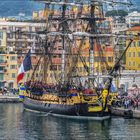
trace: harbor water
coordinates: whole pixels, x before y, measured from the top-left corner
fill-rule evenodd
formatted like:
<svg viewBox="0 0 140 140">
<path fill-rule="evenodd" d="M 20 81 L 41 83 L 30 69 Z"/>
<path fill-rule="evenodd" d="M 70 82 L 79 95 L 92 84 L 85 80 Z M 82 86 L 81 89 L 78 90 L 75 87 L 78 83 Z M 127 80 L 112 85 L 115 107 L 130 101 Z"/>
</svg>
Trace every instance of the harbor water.
<svg viewBox="0 0 140 140">
<path fill-rule="evenodd" d="M 22 104 L 0 104 L 0 139 L 5 140 L 140 140 L 140 120 L 138 119 L 127 119 L 114 117 L 108 120 L 100 122 L 98 121 L 88 121 L 72 120 L 64 119 L 48 116 L 48 114 L 43 114 L 35 113 L 27 111 L 24 110 Z"/>
</svg>

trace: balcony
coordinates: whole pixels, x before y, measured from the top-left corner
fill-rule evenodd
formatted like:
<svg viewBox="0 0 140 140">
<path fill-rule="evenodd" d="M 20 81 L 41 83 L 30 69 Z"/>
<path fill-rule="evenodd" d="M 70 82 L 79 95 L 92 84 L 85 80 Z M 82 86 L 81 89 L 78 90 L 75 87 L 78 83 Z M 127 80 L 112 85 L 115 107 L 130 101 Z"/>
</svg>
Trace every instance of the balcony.
<svg viewBox="0 0 140 140">
<path fill-rule="evenodd" d="M 15 42 L 17 40 L 14 38 L 7 38 L 7 42 Z"/>
<path fill-rule="evenodd" d="M 3 68 L 4 69 L 0 68 L 0 73 L 1 73 L 5 74 L 3 73 L 7 72 L 7 70 Z"/>
<path fill-rule="evenodd" d="M 6 66 L 7 61 L 3 61 L 5 60 L 1 61 L 0 59 L 0 65 L 1 67 Z"/>
</svg>

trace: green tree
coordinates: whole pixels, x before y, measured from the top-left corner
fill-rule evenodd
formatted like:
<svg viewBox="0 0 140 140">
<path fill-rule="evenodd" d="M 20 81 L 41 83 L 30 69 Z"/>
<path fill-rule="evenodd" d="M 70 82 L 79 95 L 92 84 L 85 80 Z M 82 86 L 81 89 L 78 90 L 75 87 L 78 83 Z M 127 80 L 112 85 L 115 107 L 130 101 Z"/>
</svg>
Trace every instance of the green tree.
<svg viewBox="0 0 140 140">
<path fill-rule="evenodd" d="M 127 13 L 129 12 L 127 12 L 123 10 L 114 10 L 110 11 L 107 11 L 105 15 L 107 17 L 113 16 L 111 17 L 115 16 L 119 16 L 123 17 L 129 14 Z"/>
</svg>

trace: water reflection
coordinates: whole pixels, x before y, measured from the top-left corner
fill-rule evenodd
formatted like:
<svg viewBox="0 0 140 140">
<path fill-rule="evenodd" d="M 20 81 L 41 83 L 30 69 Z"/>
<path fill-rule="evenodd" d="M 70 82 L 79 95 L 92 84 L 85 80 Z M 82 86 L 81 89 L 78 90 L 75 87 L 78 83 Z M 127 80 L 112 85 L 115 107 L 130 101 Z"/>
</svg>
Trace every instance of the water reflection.
<svg viewBox="0 0 140 140">
<path fill-rule="evenodd" d="M 110 120 L 102 122 L 92 121 L 77 121 L 65 119 L 57 118 L 48 116 L 47 118 L 44 114 L 44 116 L 40 116 L 36 114 L 29 112 L 24 112 L 24 121 L 26 125 L 25 126 L 26 131 L 28 131 L 26 137 L 28 137 L 28 134 L 33 133 L 34 136 L 33 139 L 41 139 L 60 140 L 88 140 L 97 139 L 99 140 L 100 138 L 103 139 L 109 139 L 109 132 L 108 128 L 110 121 Z M 30 126 L 34 126 L 31 128 L 26 128 L 30 125 Z M 29 131 L 28 129 L 30 129 L 30 133 Z"/>
<path fill-rule="evenodd" d="M 132 120 L 120 118 L 113 118 L 109 120 L 101 122 L 95 121 L 81 121 L 64 119 L 52 117 L 50 117 L 45 114 L 38 114 L 26 111 L 23 110 L 22 104 L 0 104 L 0 139 L 9 140 L 139 140 L 140 138 L 140 120 L 130 119 Z"/>
</svg>

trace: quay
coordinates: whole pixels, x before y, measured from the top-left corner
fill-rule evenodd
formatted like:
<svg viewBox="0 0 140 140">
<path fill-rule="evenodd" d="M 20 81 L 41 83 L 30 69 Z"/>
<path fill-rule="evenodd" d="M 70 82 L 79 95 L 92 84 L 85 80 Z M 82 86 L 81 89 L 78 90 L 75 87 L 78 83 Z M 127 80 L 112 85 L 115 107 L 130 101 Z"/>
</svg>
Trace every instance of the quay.
<svg viewBox="0 0 140 140">
<path fill-rule="evenodd" d="M 22 101 L 19 100 L 19 96 L 17 95 L 0 95 L 0 103 L 20 103 Z"/>
<path fill-rule="evenodd" d="M 111 115 L 113 116 L 117 116 L 127 118 L 135 118 L 140 119 L 140 107 L 139 107 L 136 109 L 130 108 L 126 109 L 123 107 L 112 107 L 111 110 Z M 20 99 L 19 101 L 19 96 L 17 95 L 5 94 L 7 95 L 0 95 L 0 103 L 21 103 Z"/>
<path fill-rule="evenodd" d="M 113 107 L 111 110 L 111 114 L 114 116 L 118 116 L 126 118 L 135 118 L 140 119 L 140 109 L 139 108 L 134 110 L 134 109 L 129 108 L 131 109 L 126 109 L 119 107 L 121 108 L 117 108 Z"/>
</svg>

